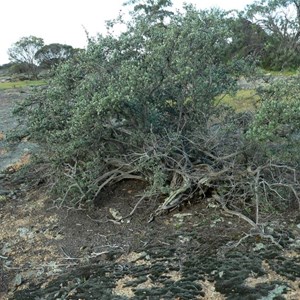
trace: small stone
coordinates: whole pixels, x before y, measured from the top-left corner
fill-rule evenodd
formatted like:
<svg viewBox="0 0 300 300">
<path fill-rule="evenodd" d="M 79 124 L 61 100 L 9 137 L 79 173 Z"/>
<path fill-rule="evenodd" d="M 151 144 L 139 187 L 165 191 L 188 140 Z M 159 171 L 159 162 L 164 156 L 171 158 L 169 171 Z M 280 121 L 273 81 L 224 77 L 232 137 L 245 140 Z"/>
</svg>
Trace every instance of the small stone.
<svg viewBox="0 0 300 300">
<path fill-rule="evenodd" d="M 14 281 L 15 286 L 19 286 L 23 283 L 23 279 L 21 274 L 17 274 Z"/>
<path fill-rule="evenodd" d="M 253 249 L 254 251 L 258 251 L 266 248 L 266 246 L 262 243 L 257 243 L 255 247 Z"/>
<path fill-rule="evenodd" d="M 191 238 L 187 236 L 179 236 L 179 239 L 180 243 L 184 244 L 190 242 Z"/>
<path fill-rule="evenodd" d="M 173 217 L 181 219 L 181 218 L 193 216 L 192 213 L 176 213 L 178 214 L 174 214 Z"/>
<path fill-rule="evenodd" d="M 20 236 L 20 237 L 28 239 L 32 239 L 34 237 L 34 233 L 29 229 L 25 227 L 19 227 L 21 228 L 17 228 L 19 229 L 17 230 Z"/>
<path fill-rule="evenodd" d="M 295 226 L 299 229 L 300 229 L 300 223 Z"/>
<path fill-rule="evenodd" d="M 113 218 L 117 221 L 121 221 L 123 218 L 119 211 L 113 208 L 109 208 L 109 211 Z"/>
</svg>

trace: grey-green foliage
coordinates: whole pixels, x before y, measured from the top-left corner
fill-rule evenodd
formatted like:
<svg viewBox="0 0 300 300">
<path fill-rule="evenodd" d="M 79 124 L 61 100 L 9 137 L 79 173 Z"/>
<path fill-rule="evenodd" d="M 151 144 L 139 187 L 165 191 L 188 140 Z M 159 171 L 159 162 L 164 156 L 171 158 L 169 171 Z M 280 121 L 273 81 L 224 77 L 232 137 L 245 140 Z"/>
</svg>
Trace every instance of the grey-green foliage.
<svg viewBox="0 0 300 300">
<path fill-rule="evenodd" d="M 297 69 L 300 65 L 299 54 L 300 22 L 300 0 L 258 0 L 247 6 L 245 17 L 250 20 L 262 28 L 268 36 L 268 38 L 264 45 L 264 49 L 265 53 L 262 54 L 262 67 L 278 70 L 285 69 Z"/>
<path fill-rule="evenodd" d="M 151 159 L 151 153 L 161 149 L 174 159 L 179 161 L 177 148 L 183 145 L 182 136 L 186 140 L 194 136 L 204 134 L 207 129 L 207 121 L 218 109 L 214 102 L 215 96 L 236 90 L 236 80 L 244 70 L 245 64 L 241 61 L 229 61 L 227 53 L 231 34 L 225 22 L 226 13 L 218 10 L 200 11 L 188 5 L 183 13 L 171 13 L 166 6 L 169 1 L 146 1 L 146 5 L 136 5 L 126 31 L 118 37 L 110 35 L 90 39 L 86 52 L 80 53 L 56 69 L 56 73 L 46 89 L 35 94 L 24 103 L 19 112 L 27 115 L 27 124 L 32 137 L 44 145 L 52 167 L 55 171 L 56 186 L 60 192 L 74 193 L 78 192 L 82 201 L 94 198 L 98 189 L 100 176 L 111 168 L 111 161 L 122 161 L 125 169 L 127 163 L 152 184 L 160 185 L 161 189 L 165 190 L 167 183 L 167 173 L 160 167 L 164 157 L 156 156 Z"/>
<path fill-rule="evenodd" d="M 248 133 L 250 137 L 260 141 L 269 145 L 271 152 L 269 152 L 275 156 L 280 156 L 281 160 L 289 162 L 299 167 L 300 161 L 299 149 L 300 145 L 300 99 L 299 76 L 300 75 L 289 78 L 281 78 L 277 79 L 269 85 L 264 87 L 260 91 L 262 102 L 256 114 L 250 130 Z"/>
</svg>

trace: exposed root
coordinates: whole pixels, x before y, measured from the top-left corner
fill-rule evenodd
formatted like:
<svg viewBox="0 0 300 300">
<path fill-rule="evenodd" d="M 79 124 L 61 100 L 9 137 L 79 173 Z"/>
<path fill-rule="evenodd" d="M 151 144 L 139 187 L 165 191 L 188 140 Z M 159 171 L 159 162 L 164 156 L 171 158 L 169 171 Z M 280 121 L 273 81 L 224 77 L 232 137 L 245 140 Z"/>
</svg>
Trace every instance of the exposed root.
<svg viewBox="0 0 300 300">
<path fill-rule="evenodd" d="M 184 176 L 182 176 L 182 185 L 178 188 L 170 193 L 170 194 L 165 200 L 163 204 L 161 204 L 155 212 L 155 215 L 159 215 L 168 210 L 178 206 L 182 201 L 182 198 L 185 192 L 186 192 L 190 189 L 191 185 L 191 181 L 188 177 Z"/>
</svg>

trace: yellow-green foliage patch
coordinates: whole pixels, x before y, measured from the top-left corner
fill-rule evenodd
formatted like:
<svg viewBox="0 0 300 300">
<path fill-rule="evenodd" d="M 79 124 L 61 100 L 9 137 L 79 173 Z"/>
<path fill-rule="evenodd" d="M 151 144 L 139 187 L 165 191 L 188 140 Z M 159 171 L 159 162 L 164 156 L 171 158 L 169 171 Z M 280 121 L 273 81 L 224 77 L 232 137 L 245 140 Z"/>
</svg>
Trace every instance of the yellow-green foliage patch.
<svg viewBox="0 0 300 300">
<path fill-rule="evenodd" d="M 216 100 L 218 104 L 219 103 L 230 105 L 232 107 L 238 112 L 251 111 L 255 110 L 259 101 L 259 97 L 256 92 L 255 90 L 240 90 L 235 93 L 236 94 L 230 95 L 231 94 L 222 95 L 218 96 Z"/>
<path fill-rule="evenodd" d="M 26 80 L 24 81 L 6 82 L 0 82 L 0 90 L 9 89 L 25 87 L 37 86 L 44 85 L 47 83 L 43 80 L 33 80 L 35 81 L 30 80 Z"/>
<path fill-rule="evenodd" d="M 293 76 L 297 75 L 298 71 L 296 70 L 284 70 L 280 71 L 268 70 L 263 70 L 264 75 L 265 74 L 268 74 L 276 77 L 277 76 Z"/>
</svg>

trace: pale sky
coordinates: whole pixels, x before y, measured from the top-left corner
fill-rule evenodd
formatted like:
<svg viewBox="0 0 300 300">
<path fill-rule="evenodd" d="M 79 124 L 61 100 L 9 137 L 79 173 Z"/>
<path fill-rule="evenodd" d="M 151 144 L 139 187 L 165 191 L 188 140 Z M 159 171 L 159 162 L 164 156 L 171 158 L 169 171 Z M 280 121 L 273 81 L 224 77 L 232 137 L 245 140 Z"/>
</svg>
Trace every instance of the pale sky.
<svg viewBox="0 0 300 300">
<path fill-rule="evenodd" d="M 110 0 L 108 1 L 94 0 L 2 0 L 0 5 L 1 9 L 0 24 L 0 65 L 8 63 L 7 50 L 14 43 L 22 37 L 33 35 L 44 39 L 45 44 L 56 43 L 67 44 L 75 47 L 84 48 L 86 45 L 86 36 L 83 27 L 89 32 L 90 36 L 94 36 L 98 33 L 105 33 L 105 21 L 116 18 L 120 10 L 125 10 L 122 6 L 125 0 Z M 175 8 L 181 8 L 184 2 L 195 4 L 199 8 L 219 7 L 225 9 L 243 9 L 245 5 L 253 2 L 253 0 L 173 0 Z"/>
</svg>

